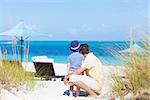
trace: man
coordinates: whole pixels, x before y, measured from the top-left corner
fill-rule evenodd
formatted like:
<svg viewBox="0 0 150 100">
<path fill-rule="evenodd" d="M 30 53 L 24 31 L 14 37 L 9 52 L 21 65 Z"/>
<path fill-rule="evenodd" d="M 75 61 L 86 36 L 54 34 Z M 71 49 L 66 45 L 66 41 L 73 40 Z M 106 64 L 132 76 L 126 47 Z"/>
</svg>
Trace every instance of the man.
<svg viewBox="0 0 150 100">
<path fill-rule="evenodd" d="M 75 85 L 79 88 L 82 88 L 83 89 L 91 95 L 93 96 L 97 96 L 96 92 L 98 93 L 101 89 L 102 83 L 101 81 L 102 77 L 101 73 L 102 69 L 102 65 L 98 58 L 97 57 L 92 54 L 94 53 L 89 53 L 89 49 L 87 44 L 83 44 L 85 45 L 82 45 L 79 52 L 85 57 L 85 59 L 82 64 L 80 68 L 79 68 L 73 72 L 65 76 L 64 83 L 67 84 L 67 82 L 70 86 Z M 85 72 L 87 76 L 79 75 L 84 72 Z M 70 79 L 69 80 L 69 81 L 66 80 Z"/>
</svg>

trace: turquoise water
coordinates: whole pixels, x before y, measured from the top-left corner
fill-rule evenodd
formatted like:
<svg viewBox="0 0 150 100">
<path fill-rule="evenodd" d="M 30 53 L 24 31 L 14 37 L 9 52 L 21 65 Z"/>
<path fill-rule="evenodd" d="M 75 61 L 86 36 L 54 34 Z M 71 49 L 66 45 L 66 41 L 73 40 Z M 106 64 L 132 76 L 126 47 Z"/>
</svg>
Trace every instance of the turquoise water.
<svg viewBox="0 0 150 100">
<path fill-rule="evenodd" d="M 71 41 L 31 41 L 29 44 L 29 52 L 28 61 L 32 61 L 32 57 L 35 56 L 47 56 L 54 59 L 55 62 L 60 63 L 66 63 L 67 56 L 71 53 L 70 48 L 69 50 L 70 42 Z M 81 43 L 87 43 L 89 45 L 90 49 L 90 51 L 94 53 L 102 62 L 103 64 L 107 65 L 120 64 L 120 59 L 119 59 L 115 56 L 116 52 L 117 52 L 124 49 L 129 47 L 129 42 L 111 41 L 113 42 L 107 41 L 103 42 L 93 41 L 81 41 Z M 11 59 L 12 59 L 13 49 L 12 44 L 8 41 L 0 41 L 0 46 L 2 50 L 2 52 L 7 52 L 6 58 Z M 16 52 L 18 50 L 19 52 L 19 46 L 17 46 Z M 19 41 L 18 43 L 17 45 L 19 45 Z"/>
</svg>

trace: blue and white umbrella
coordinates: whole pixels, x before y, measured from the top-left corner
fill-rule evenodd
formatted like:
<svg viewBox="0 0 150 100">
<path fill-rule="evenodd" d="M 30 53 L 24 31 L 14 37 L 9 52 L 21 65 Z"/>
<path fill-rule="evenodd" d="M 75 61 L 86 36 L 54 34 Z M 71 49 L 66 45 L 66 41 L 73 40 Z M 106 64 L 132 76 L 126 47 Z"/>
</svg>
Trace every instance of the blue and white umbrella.
<svg viewBox="0 0 150 100">
<path fill-rule="evenodd" d="M 30 33 L 32 33 L 32 28 L 28 26 L 28 25 L 23 22 L 25 21 L 20 21 L 17 25 L 11 28 L 10 30 L 0 33 L 1 36 L 11 36 L 22 37 L 26 37 L 30 36 Z"/>
<path fill-rule="evenodd" d="M 23 51 L 22 49 L 24 48 L 24 44 L 23 44 L 25 40 L 29 38 L 31 33 L 33 32 L 31 27 L 29 27 L 26 23 L 25 25 L 24 21 L 20 21 L 17 25 L 11 28 L 10 30 L 0 33 L 0 36 L 9 36 L 17 38 L 20 42 L 20 52 L 21 58 L 20 56 L 21 59 L 21 61 L 22 63 Z"/>
<path fill-rule="evenodd" d="M 124 49 L 126 50 L 118 51 L 121 53 L 127 53 L 140 52 L 148 52 L 146 50 L 141 47 L 136 43 L 135 42 L 131 48 Z"/>
</svg>

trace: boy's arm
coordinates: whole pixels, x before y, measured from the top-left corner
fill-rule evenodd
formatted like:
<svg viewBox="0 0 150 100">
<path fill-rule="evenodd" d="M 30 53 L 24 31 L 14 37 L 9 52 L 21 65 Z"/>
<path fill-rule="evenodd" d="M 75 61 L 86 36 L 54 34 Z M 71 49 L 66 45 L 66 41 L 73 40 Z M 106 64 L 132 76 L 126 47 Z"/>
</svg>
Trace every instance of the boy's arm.
<svg viewBox="0 0 150 100">
<path fill-rule="evenodd" d="M 67 75 L 69 74 L 70 64 L 71 66 L 70 61 L 70 54 L 67 59 Z"/>
<path fill-rule="evenodd" d="M 64 80 L 64 84 L 67 85 L 69 80 L 69 75 L 65 75 Z"/>
<path fill-rule="evenodd" d="M 67 63 L 67 74 L 69 74 L 70 64 L 71 63 Z"/>
</svg>

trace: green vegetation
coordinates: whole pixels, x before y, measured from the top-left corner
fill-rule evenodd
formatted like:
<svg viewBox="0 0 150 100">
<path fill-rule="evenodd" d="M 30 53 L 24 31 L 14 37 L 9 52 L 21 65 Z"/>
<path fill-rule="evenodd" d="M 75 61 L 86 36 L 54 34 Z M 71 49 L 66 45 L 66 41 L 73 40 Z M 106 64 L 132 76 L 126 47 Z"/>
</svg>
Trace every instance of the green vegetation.
<svg viewBox="0 0 150 100">
<path fill-rule="evenodd" d="M 23 86 L 24 86 L 29 89 L 32 89 L 34 87 L 34 83 L 33 81 L 34 75 L 32 73 L 26 72 L 23 70 L 22 66 L 19 62 L 15 61 L 1 60 L 0 63 L 0 81 L 2 85 L 3 85 L 5 89 L 11 89 L 9 88 L 14 87 L 18 89 Z"/>
<path fill-rule="evenodd" d="M 132 93 L 133 93 L 133 99 L 140 99 L 146 100 L 144 99 L 150 98 L 150 53 L 148 52 L 134 52 L 129 55 L 128 56 L 129 60 L 125 65 L 125 70 L 126 76 L 125 78 L 119 77 L 121 76 L 114 75 L 113 78 L 114 83 L 113 84 L 114 90 L 118 95 L 120 98 L 122 100 L 123 98 L 127 93 L 123 91 L 126 91 Z M 144 42 L 143 44 L 145 48 L 146 51 L 150 50 L 149 48 L 149 44 L 148 42 Z M 125 57 L 124 55 L 124 59 L 126 59 Z"/>
<path fill-rule="evenodd" d="M 23 68 L 23 67 L 20 61 L 16 59 L 20 58 L 19 57 L 20 55 L 18 54 L 18 58 L 17 57 L 16 48 L 15 50 L 16 44 L 12 44 L 13 48 L 13 59 L 11 60 L 7 60 L 6 57 L 8 54 L 2 54 L 0 51 L 0 85 L 2 85 L 1 89 L 2 88 L 8 89 L 8 90 L 12 88 L 12 87 L 17 89 L 18 90 L 23 87 L 29 90 L 33 89 L 35 84 L 33 80 L 34 80 L 34 74 L 30 72 L 26 72 Z M 25 57 L 27 56 L 26 54 Z"/>
</svg>

